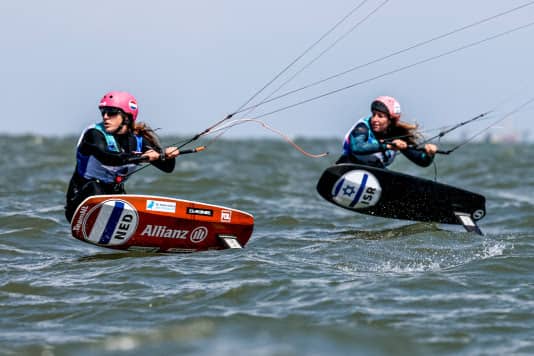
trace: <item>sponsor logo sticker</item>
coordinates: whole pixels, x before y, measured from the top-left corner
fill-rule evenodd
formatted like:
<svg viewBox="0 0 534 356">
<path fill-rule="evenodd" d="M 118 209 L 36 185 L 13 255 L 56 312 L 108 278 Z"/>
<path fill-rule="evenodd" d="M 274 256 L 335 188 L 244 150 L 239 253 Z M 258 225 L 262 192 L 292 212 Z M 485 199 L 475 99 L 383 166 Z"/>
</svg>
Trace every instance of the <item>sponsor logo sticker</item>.
<svg viewBox="0 0 534 356">
<path fill-rule="evenodd" d="M 485 213 L 484 210 L 480 209 L 478 209 L 472 213 L 472 216 L 474 220 L 479 220 L 484 217 Z"/>
<path fill-rule="evenodd" d="M 170 202 L 154 200 L 147 200 L 146 205 L 146 210 L 173 213 L 177 212 L 176 211 L 176 203 L 174 202 Z"/>
<path fill-rule="evenodd" d="M 221 213 L 221 222 L 231 222 L 232 211 L 228 210 L 222 210 Z"/>
<path fill-rule="evenodd" d="M 199 243 L 203 241 L 208 235 L 208 230 L 205 226 L 201 226 L 192 230 L 190 236 L 190 241 L 194 243 Z"/>
<path fill-rule="evenodd" d="M 197 227 L 192 230 L 174 229 L 164 225 L 147 225 L 142 229 L 141 236 L 172 239 L 181 240 L 185 240 L 189 237 L 190 241 L 194 243 L 198 243 L 203 241 L 208 235 L 208 228 L 203 226 Z"/>
<path fill-rule="evenodd" d="M 186 211 L 187 214 L 192 215 L 212 216 L 213 216 L 213 210 L 207 209 L 202 209 L 190 207 L 188 207 Z"/>
<path fill-rule="evenodd" d="M 81 228 L 83 224 L 84 219 L 88 210 L 88 206 L 84 206 L 80 208 L 80 212 L 79 213 L 78 218 L 73 228 L 72 227 L 73 231 L 80 231 Z"/>
<path fill-rule="evenodd" d="M 141 236 L 156 237 L 175 239 L 180 239 L 185 240 L 190 230 L 173 229 L 163 225 L 149 225 L 144 226 L 142 233 L 141 231 Z"/>
</svg>

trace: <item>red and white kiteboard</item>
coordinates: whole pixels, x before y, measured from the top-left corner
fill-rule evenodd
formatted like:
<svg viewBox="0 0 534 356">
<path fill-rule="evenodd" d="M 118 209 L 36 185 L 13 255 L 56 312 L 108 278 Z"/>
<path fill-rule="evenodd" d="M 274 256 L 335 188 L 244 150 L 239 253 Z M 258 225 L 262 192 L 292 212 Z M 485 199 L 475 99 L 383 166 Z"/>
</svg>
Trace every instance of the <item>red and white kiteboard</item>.
<svg viewBox="0 0 534 356">
<path fill-rule="evenodd" d="M 98 195 L 87 198 L 79 205 L 73 217 L 71 226 L 72 234 L 77 239 L 100 246 L 120 250 L 155 252 L 191 252 L 215 249 L 240 248 L 247 243 L 253 231 L 254 219 L 251 214 L 231 208 L 184 200 L 155 196 L 133 195 Z"/>
</svg>

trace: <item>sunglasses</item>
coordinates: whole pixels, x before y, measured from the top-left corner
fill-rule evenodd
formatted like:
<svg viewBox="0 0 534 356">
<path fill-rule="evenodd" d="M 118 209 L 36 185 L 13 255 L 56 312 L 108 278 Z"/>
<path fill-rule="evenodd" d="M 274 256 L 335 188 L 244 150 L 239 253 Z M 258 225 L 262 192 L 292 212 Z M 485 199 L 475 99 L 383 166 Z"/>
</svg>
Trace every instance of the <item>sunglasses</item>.
<svg viewBox="0 0 534 356">
<path fill-rule="evenodd" d="M 115 116 L 119 114 L 122 114 L 123 112 L 121 109 L 113 107 L 102 107 L 100 109 L 102 116 L 105 116 L 107 114 L 108 117 Z"/>
</svg>

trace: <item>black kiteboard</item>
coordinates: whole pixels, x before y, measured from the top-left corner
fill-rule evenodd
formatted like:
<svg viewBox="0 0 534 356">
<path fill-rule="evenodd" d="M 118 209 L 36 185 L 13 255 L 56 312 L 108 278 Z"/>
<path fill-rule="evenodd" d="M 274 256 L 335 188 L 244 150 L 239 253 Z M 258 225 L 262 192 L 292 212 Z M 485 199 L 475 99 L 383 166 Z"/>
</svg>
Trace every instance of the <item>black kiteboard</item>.
<svg viewBox="0 0 534 356">
<path fill-rule="evenodd" d="M 441 183 L 388 170 L 355 164 L 338 164 L 325 169 L 317 184 L 317 190 L 324 199 L 344 208 L 360 213 L 389 218 L 428 222 L 435 222 L 449 224 L 462 224 L 466 230 L 482 234 L 475 222 L 485 216 L 485 196 Z"/>
</svg>

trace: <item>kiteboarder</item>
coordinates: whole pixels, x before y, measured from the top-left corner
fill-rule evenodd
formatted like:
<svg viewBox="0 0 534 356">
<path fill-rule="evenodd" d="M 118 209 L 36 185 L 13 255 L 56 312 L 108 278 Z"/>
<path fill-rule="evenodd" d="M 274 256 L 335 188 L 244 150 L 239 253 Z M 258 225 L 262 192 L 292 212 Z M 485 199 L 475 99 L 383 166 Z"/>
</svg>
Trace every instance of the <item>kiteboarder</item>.
<svg viewBox="0 0 534 356">
<path fill-rule="evenodd" d="M 383 168 L 391 164 L 399 151 L 403 153 L 407 158 L 418 165 L 425 167 L 431 164 L 438 149 L 436 145 L 427 143 L 418 148 L 418 139 L 420 135 L 417 131 L 417 125 L 415 125 L 400 121 L 401 109 L 399 102 L 394 98 L 389 96 L 380 96 L 371 103 L 371 111 L 372 115 L 361 119 L 353 126 L 345 136 L 342 155 L 336 163 L 354 163 Z"/>
<path fill-rule="evenodd" d="M 162 148 L 158 137 L 150 127 L 143 123 L 136 123 L 139 109 L 135 97 L 126 92 L 112 91 L 103 96 L 99 104 L 99 108 L 102 115 L 102 121 L 85 129 L 78 142 L 76 153 L 77 162 L 66 195 L 65 215 L 69 223 L 77 207 L 83 200 L 90 196 L 104 194 L 125 194 L 124 182 L 140 162 L 147 161 L 164 172 L 170 173 L 174 170 L 175 158 L 181 152 L 175 147 Z"/>
</svg>

